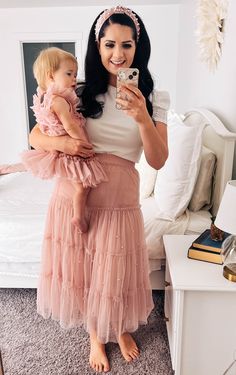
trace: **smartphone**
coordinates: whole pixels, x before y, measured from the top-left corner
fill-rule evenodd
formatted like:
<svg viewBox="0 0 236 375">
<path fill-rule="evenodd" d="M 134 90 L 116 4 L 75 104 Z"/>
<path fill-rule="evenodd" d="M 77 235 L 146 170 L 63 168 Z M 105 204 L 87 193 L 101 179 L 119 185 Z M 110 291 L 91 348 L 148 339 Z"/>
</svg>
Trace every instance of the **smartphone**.
<svg viewBox="0 0 236 375">
<path fill-rule="evenodd" d="M 138 87 L 139 74 L 139 70 L 136 68 L 121 68 L 119 69 L 118 70 L 117 76 L 117 80 L 116 97 L 119 98 L 126 99 L 126 97 L 122 97 L 119 91 L 121 85 L 124 84 L 131 84 L 135 86 L 136 87 Z M 121 106 L 118 104 L 116 104 L 116 108 L 121 110 Z"/>
</svg>

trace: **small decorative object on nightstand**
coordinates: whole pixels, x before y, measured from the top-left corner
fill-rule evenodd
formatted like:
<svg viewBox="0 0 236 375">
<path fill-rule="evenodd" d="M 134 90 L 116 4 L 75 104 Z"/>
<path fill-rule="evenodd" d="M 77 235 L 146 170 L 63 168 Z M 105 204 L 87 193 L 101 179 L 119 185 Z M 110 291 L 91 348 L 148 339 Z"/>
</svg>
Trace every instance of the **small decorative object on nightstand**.
<svg viewBox="0 0 236 375">
<path fill-rule="evenodd" d="M 211 219 L 212 223 L 211 224 L 210 230 L 211 238 L 213 241 L 222 241 L 223 239 L 223 231 L 215 226 L 214 222 L 216 217 L 214 216 L 212 216 Z"/>
<path fill-rule="evenodd" d="M 226 231 L 234 235 L 234 240 L 224 262 L 223 273 L 224 277 L 231 281 L 236 282 L 236 222 L 236 180 L 232 180 L 227 182 L 226 186 L 215 221 L 215 225 L 224 231 Z"/>
</svg>

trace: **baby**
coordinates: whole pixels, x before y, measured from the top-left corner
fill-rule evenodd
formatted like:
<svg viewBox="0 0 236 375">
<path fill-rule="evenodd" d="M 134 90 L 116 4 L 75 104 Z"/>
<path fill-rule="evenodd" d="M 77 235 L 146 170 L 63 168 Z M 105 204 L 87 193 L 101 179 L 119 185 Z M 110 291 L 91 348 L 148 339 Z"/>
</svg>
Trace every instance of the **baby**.
<svg viewBox="0 0 236 375">
<path fill-rule="evenodd" d="M 41 131 L 50 136 L 60 136 L 68 134 L 73 138 L 82 140 L 89 142 L 85 126 L 85 119 L 76 109 L 78 105 L 78 99 L 75 92 L 77 72 L 78 66 L 76 58 L 70 53 L 58 48 L 51 47 L 41 51 L 34 63 L 33 68 L 34 75 L 38 84 L 37 94 L 33 98 L 33 110 Z M 62 177 L 70 179 L 74 187 L 72 224 L 78 227 L 79 232 L 83 233 L 88 230 L 88 224 L 85 215 L 85 210 L 86 200 L 91 187 L 95 187 L 102 182 L 107 180 L 106 174 L 102 166 L 95 155 L 89 158 L 67 155 L 57 151 L 27 150 L 21 154 L 22 160 L 26 168 L 36 176 L 45 179 L 55 177 Z"/>
</svg>

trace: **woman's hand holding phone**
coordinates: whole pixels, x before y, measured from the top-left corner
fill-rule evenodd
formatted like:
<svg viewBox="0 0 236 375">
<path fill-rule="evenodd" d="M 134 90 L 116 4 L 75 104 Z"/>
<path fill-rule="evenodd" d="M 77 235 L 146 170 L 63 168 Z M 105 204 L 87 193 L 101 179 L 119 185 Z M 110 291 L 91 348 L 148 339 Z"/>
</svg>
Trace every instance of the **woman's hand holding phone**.
<svg viewBox="0 0 236 375">
<path fill-rule="evenodd" d="M 130 70 L 134 72 L 139 70 L 133 68 L 129 68 L 123 69 L 122 68 L 118 70 L 117 83 L 117 91 L 116 104 L 117 108 L 123 110 L 127 115 L 132 117 L 138 125 L 145 126 L 148 122 L 152 121 L 147 110 L 146 101 L 142 93 L 138 88 L 138 74 L 133 76 L 135 79 L 131 78 Z M 122 73 L 125 71 L 125 74 Z"/>
<path fill-rule="evenodd" d="M 134 85 L 132 86 L 138 87 L 139 71 L 138 69 L 134 68 L 120 68 L 119 70 L 118 68 L 117 79 L 117 87 L 116 96 L 118 99 L 122 99 L 127 101 L 130 99 L 126 96 L 122 94 L 122 87 L 125 86 Z M 117 109 L 122 109 L 121 105 L 117 103 L 116 105 Z"/>
</svg>

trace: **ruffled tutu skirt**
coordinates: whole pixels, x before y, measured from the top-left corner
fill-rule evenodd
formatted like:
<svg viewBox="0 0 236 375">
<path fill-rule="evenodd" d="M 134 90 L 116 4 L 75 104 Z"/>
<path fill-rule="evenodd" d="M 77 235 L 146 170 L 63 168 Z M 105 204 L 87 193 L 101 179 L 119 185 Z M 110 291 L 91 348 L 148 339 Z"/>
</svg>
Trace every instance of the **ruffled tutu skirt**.
<svg viewBox="0 0 236 375">
<path fill-rule="evenodd" d="M 88 332 L 96 331 L 100 343 L 117 342 L 118 337 L 125 332 L 134 332 L 140 324 L 146 324 L 149 315 L 153 307 L 153 303 L 148 271 L 148 261 L 144 235 L 143 220 L 139 204 L 139 175 L 132 162 L 107 154 L 101 154 L 97 156 L 102 164 L 108 177 L 108 181 L 101 184 L 96 188 L 90 191 L 87 203 L 87 213 L 89 224 L 89 229 L 87 233 L 80 235 L 71 223 L 71 218 L 73 210 L 73 186 L 67 179 L 58 179 L 49 206 L 43 244 L 41 270 L 37 296 L 37 311 L 45 318 L 51 317 L 60 322 L 62 327 L 68 328 L 83 324 Z"/>
<path fill-rule="evenodd" d="M 27 150 L 21 153 L 21 158 L 25 168 L 35 176 L 44 179 L 49 179 L 55 177 L 60 177 L 75 181 L 82 183 L 84 187 L 95 187 L 102 182 L 107 180 L 106 174 L 101 164 L 96 156 L 85 159 L 78 156 L 72 156 L 56 151 L 51 151 L 51 152 L 39 150 Z"/>
</svg>

